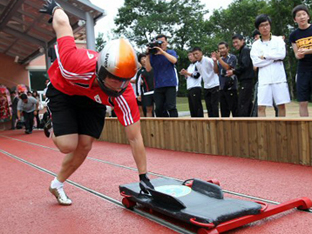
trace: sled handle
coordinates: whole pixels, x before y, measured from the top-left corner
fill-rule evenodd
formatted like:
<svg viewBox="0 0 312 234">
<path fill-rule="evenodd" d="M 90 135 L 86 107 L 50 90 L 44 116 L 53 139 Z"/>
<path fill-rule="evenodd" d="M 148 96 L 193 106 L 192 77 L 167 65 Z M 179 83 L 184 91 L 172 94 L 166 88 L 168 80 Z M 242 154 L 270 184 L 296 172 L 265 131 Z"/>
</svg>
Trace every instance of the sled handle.
<svg viewBox="0 0 312 234">
<path fill-rule="evenodd" d="M 190 222 L 193 224 L 203 227 L 205 227 L 211 229 L 215 227 L 216 226 L 212 223 L 204 223 L 196 221 L 195 222 L 196 218 L 190 218 Z"/>
<path fill-rule="evenodd" d="M 264 202 L 258 201 L 254 201 L 257 203 L 263 206 L 260 211 L 260 213 L 262 213 L 268 208 L 268 204 Z"/>
<path fill-rule="evenodd" d="M 122 196 L 128 198 L 133 197 L 130 195 L 128 195 L 124 192 L 126 191 L 123 191 L 119 194 Z"/>
</svg>

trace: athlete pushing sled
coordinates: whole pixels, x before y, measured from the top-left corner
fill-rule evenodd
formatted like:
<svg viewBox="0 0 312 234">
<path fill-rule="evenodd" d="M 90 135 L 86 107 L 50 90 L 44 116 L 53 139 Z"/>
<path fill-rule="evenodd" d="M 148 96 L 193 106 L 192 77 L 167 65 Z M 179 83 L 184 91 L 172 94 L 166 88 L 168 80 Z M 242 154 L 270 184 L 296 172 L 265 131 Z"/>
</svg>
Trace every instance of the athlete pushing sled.
<svg viewBox="0 0 312 234">
<path fill-rule="evenodd" d="M 52 124 L 53 128 L 52 139 L 59 150 L 66 155 L 57 175 L 51 183 L 49 190 L 61 205 L 72 205 L 72 200 L 64 193 L 63 184 L 79 167 L 83 163 L 92 147 L 93 141 L 99 138 L 104 126 L 106 108 L 105 105 L 113 106 L 119 121 L 125 127 L 125 131 L 131 147 L 133 156 L 138 169 L 141 187 L 144 192 L 146 187 L 154 188 L 147 176 L 146 155 L 140 128 L 140 115 L 130 80 L 137 72 L 137 60 L 135 51 L 129 42 L 124 39 L 119 39 L 108 42 L 104 48 L 99 54 L 95 51 L 84 49 L 77 49 L 75 43 L 71 26 L 67 15 L 59 4 L 54 0 L 45 0 L 45 6 L 39 11 L 52 16 L 51 22 L 57 38 L 57 44 L 55 48 L 57 59 L 48 71 L 50 82 L 46 95 L 48 99 L 48 107 L 51 113 Z"/>
</svg>

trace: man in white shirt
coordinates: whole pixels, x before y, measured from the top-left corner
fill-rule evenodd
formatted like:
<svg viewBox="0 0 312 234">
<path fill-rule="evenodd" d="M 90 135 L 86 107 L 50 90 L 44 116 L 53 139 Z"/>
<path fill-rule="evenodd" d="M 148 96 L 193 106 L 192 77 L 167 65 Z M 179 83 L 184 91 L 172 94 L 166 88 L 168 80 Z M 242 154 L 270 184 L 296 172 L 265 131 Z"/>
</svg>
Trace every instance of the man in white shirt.
<svg viewBox="0 0 312 234">
<path fill-rule="evenodd" d="M 285 43 L 281 37 L 273 36 L 271 33 L 271 20 L 269 16 L 263 14 L 256 17 L 255 24 L 261 35 L 260 39 L 253 43 L 250 55 L 254 66 L 259 68 L 258 81 L 259 79 L 258 94 L 258 117 L 266 117 L 266 106 L 272 106 L 274 101 L 278 107 L 279 117 L 286 117 L 286 109 L 285 104 L 290 102 L 290 97 L 289 92 L 283 61 L 286 55 Z"/>
<path fill-rule="evenodd" d="M 208 114 L 209 117 L 219 117 L 219 79 L 218 75 L 214 73 L 214 63 L 212 59 L 204 56 L 203 55 L 201 48 L 197 47 L 195 47 L 192 51 L 194 56 L 197 61 L 196 66 L 200 75 L 202 76 L 204 83 L 204 97 Z M 192 74 L 195 75 L 197 74 Z"/>
<path fill-rule="evenodd" d="M 183 69 L 180 72 L 180 74 L 185 76 L 186 80 L 188 94 L 189 110 L 190 108 L 191 117 L 203 117 L 203 109 L 201 99 L 201 92 L 202 84 L 201 86 L 202 79 L 201 75 L 199 73 L 195 76 L 193 75 L 197 70 L 196 64 L 195 66 L 196 60 L 192 52 L 188 52 L 188 59 L 189 59 L 191 63 L 188 67 L 187 70 Z"/>
</svg>

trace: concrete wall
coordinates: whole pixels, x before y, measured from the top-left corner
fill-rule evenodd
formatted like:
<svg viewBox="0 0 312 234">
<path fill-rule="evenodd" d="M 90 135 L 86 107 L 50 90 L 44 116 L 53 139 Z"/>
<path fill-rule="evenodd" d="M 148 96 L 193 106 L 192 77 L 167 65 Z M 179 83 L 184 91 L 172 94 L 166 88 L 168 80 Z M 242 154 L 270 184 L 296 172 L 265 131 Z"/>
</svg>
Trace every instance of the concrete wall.
<svg viewBox="0 0 312 234">
<path fill-rule="evenodd" d="M 8 88 L 12 88 L 18 84 L 24 84 L 28 85 L 28 72 L 25 68 L 25 65 L 21 65 L 14 62 L 14 58 L 0 53 L 0 84 L 2 84 L 8 87 Z"/>
<path fill-rule="evenodd" d="M 24 84 L 28 86 L 29 86 L 29 70 L 45 70 L 46 68 L 45 55 L 40 56 L 30 62 L 29 64 L 25 65 L 21 65 L 17 63 L 14 62 L 14 58 L 0 53 L 0 84 L 2 84 L 8 87 L 8 88 L 12 88 L 18 84 Z M 86 48 L 86 42 L 84 41 L 76 41 L 77 48 Z"/>
</svg>

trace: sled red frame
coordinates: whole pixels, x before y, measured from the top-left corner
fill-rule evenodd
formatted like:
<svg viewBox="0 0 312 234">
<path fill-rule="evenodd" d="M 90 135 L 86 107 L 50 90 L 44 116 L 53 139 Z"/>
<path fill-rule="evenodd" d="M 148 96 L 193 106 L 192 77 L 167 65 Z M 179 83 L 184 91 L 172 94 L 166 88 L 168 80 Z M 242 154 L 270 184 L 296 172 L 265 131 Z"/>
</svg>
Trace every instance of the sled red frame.
<svg viewBox="0 0 312 234">
<path fill-rule="evenodd" d="M 202 228 L 198 230 L 198 234 L 216 234 L 225 232 L 242 226 L 262 219 L 266 218 L 285 211 L 295 208 L 297 208 L 301 210 L 307 210 L 312 207 L 312 202 L 309 198 L 305 197 L 297 199 L 296 199 L 277 205 L 267 205 L 267 209 L 262 209 L 261 213 L 257 215 L 251 215 L 242 217 L 225 222 L 220 224 L 215 227 L 211 228 Z M 208 224 L 200 224 L 200 223 L 196 225 L 204 227 Z"/>
<path fill-rule="evenodd" d="M 197 232 L 199 234 L 217 234 L 225 232 L 245 225 L 254 222 L 286 211 L 292 209 L 297 208 L 300 210 L 309 210 L 312 206 L 312 201 L 306 197 L 295 199 L 276 205 L 269 205 L 266 203 L 258 201 L 253 201 L 263 206 L 259 214 L 253 215 L 249 215 L 241 217 L 221 223 L 216 226 L 214 223 L 203 223 L 196 221 L 196 218 L 192 218 L 188 221 L 199 228 Z M 122 202 L 125 207 L 131 209 L 136 205 L 136 202 L 132 200 L 132 196 L 124 193 L 126 192 L 120 192 L 121 196 L 123 196 Z M 208 182 L 220 185 L 219 181 L 215 180 L 209 180 Z M 192 187 L 192 182 L 185 184 L 187 186 Z"/>
</svg>

